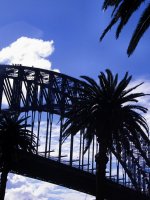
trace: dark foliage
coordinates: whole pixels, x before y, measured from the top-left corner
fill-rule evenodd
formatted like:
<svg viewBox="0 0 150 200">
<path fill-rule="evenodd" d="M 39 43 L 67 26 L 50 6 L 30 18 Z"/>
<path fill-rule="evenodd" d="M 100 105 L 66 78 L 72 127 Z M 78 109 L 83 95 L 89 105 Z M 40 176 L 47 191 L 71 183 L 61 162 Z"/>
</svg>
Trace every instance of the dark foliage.
<svg viewBox="0 0 150 200">
<path fill-rule="evenodd" d="M 102 71 L 99 76 L 99 84 L 89 77 L 83 76 L 85 87 L 83 88 L 78 88 L 83 95 L 78 97 L 75 101 L 76 102 L 71 110 L 65 113 L 66 120 L 63 126 L 63 135 L 64 141 L 70 134 L 74 135 L 83 129 L 84 138 L 86 141 L 86 145 L 85 152 L 89 147 L 92 141 L 94 135 L 96 135 L 98 142 L 100 146 L 99 156 L 99 170 L 104 168 L 103 173 L 105 173 L 106 166 L 107 162 L 107 157 L 108 153 L 114 151 L 114 147 L 117 149 L 118 159 L 123 149 L 127 152 L 128 155 L 134 157 L 132 149 L 134 144 L 134 148 L 138 149 L 141 155 L 146 161 L 147 165 L 150 166 L 150 162 L 142 148 L 141 144 L 141 140 L 146 142 L 146 143 L 150 144 L 148 137 L 149 129 L 145 119 L 141 114 L 147 112 L 146 108 L 137 104 L 138 101 L 137 98 L 147 95 L 143 93 L 133 93 L 133 91 L 143 83 L 131 88 L 127 88 L 131 80 L 132 76 L 129 76 L 127 72 L 124 77 L 121 81 L 118 81 L 118 73 L 114 77 L 111 71 L 107 69 L 105 75 Z M 123 166 L 125 169 L 126 171 L 126 166 Z M 101 177 L 105 175 L 102 173 Z M 134 181 L 133 183 L 136 187 Z"/>
<path fill-rule="evenodd" d="M 1 172 L 0 191 L 0 200 L 3 200 L 5 195 L 5 191 L 7 179 L 8 174 L 11 169 L 11 165 L 12 155 L 16 150 L 20 150 L 31 153 L 35 153 L 36 151 L 35 146 L 36 148 L 35 136 L 29 129 L 28 131 L 29 126 L 31 126 L 26 123 L 27 117 L 20 117 L 19 119 L 19 114 L 17 114 L 13 112 L 5 112 L 0 114 L 0 167 L 2 174 Z"/>
<path fill-rule="evenodd" d="M 116 32 L 116 38 L 118 38 L 123 28 L 128 22 L 132 15 L 138 10 L 141 5 L 141 4 L 145 2 L 145 0 L 105 0 L 103 4 L 103 9 L 106 10 L 110 7 L 113 7 L 112 16 L 112 20 L 102 34 L 100 38 L 100 40 L 102 40 L 108 31 L 118 22 L 118 24 Z M 134 51 L 139 41 L 150 25 L 150 4 L 148 4 L 144 10 L 143 13 L 140 18 L 133 34 L 128 47 L 127 54 L 130 56 Z"/>
</svg>

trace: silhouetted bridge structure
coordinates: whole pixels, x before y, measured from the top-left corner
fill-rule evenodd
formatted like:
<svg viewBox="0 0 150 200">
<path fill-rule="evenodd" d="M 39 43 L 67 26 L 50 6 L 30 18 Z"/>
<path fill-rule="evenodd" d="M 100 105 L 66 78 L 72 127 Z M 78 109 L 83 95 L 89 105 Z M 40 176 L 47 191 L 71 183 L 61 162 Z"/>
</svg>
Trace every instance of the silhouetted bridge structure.
<svg viewBox="0 0 150 200">
<path fill-rule="evenodd" d="M 26 67 L 18 65 L 0 65 L 0 108 L 1 112 L 9 111 L 21 112 L 22 115 L 29 116 L 27 123 L 31 123 L 31 131 L 37 135 L 37 154 L 33 155 L 16 152 L 17 155 L 14 155 L 12 166 L 12 172 L 64 186 L 70 188 L 93 195 L 95 195 L 95 187 L 96 183 L 95 174 L 96 169 L 95 162 L 95 155 L 98 151 L 98 145 L 94 137 L 90 148 L 85 155 L 83 152 L 84 148 L 83 131 L 82 129 L 76 136 L 70 136 L 62 145 L 62 126 L 64 122 L 63 115 L 65 111 L 70 109 L 75 102 L 75 97 L 83 95 L 77 88 L 84 87 L 84 83 L 76 79 L 63 74 L 31 67 Z M 141 156 L 133 147 L 134 156 L 128 157 L 123 149 L 122 154 L 118 154 L 114 144 L 107 168 L 106 194 L 106 198 L 111 199 L 149 199 L 150 189 L 150 170 Z M 150 148 L 145 141 L 141 141 L 143 150 L 147 152 L 147 155 L 150 159 Z"/>
</svg>

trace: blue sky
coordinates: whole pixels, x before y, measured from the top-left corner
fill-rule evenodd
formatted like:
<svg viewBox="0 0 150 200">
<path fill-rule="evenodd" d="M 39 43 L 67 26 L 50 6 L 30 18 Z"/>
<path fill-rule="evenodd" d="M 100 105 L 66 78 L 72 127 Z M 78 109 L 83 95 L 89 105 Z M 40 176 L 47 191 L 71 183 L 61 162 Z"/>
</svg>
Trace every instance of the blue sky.
<svg viewBox="0 0 150 200">
<path fill-rule="evenodd" d="M 1 0 L 0 13 L 0 63 L 12 63 L 29 65 L 49 69 L 56 69 L 65 74 L 79 78 L 80 75 L 87 75 L 96 79 L 100 71 L 104 71 L 106 68 L 110 68 L 114 73 L 118 72 L 121 76 L 127 71 L 133 75 L 135 81 L 141 80 L 145 80 L 148 84 L 142 89 L 148 92 L 148 88 L 150 85 L 149 77 L 150 79 L 149 55 L 150 57 L 150 30 L 145 33 L 133 55 L 129 59 L 126 53 L 127 46 L 137 21 L 137 17 L 140 16 L 142 8 L 135 15 L 123 31 L 119 39 L 116 42 L 114 28 L 106 36 L 100 44 L 99 39 L 100 35 L 109 22 L 110 18 L 110 14 L 109 11 L 105 13 L 101 10 L 101 5 L 103 1 L 99 0 L 21 0 Z M 13 189 L 13 184 L 10 183 L 9 188 L 10 189 L 7 194 L 7 200 L 12 200 L 16 198 L 16 196 L 11 196 L 13 191 L 15 191 L 13 195 L 18 194 L 22 185 L 18 183 Z M 67 197 L 63 194 L 61 198 L 65 200 L 73 198 L 81 200 L 82 199 L 92 199 L 92 197 L 85 196 L 84 193 L 80 195 L 71 191 L 70 192 L 71 196 Z M 62 194 L 65 189 L 58 189 L 58 187 L 46 185 L 46 187 L 56 188 L 56 193 L 52 199 L 60 199 L 60 193 Z M 49 199 L 49 196 L 43 197 L 35 197 L 31 191 L 29 199 Z M 19 198 L 27 200 L 21 192 Z M 32 180 L 27 183 L 27 178 L 25 181 L 27 186 L 31 185 Z M 11 176 L 12 182 L 18 178 Z"/>
<path fill-rule="evenodd" d="M 103 70 L 108 67 L 112 69 L 115 72 L 123 73 L 128 71 L 135 76 L 145 75 L 149 72 L 148 59 L 150 49 L 149 44 L 150 36 L 148 30 L 140 42 L 134 54 L 129 58 L 127 57 L 126 52 L 127 47 L 131 34 L 131 33 L 135 26 L 136 16 L 131 20 L 129 25 L 124 29 L 120 38 L 116 42 L 114 35 L 114 29 L 105 37 L 102 43 L 99 42 L 99 37 L 103 30 L 109 22 L 110 16 L 108 12 L 104 13 L 101 9 L 101 0 L 95 0 L 52 0 L 28 0 L 24 1 L 14 0 L 13 3 L 9 0 L 1 0 L 0 16 L 0 48 L 2 48 L 9 45 L 20 37 L 25 36 L 31 38 L 37 38 L 46 41 L 53 40 L 55 49 L 54 53 L 48 58 L 52 63 L 52 68 L 59 68 L 61 72 L 73 76 L 78 77 L 83 74 L 89 75 L 95 78 L 101 70 Z M 141 13 L 137 13 L 138 17 Z"/>
</svg>

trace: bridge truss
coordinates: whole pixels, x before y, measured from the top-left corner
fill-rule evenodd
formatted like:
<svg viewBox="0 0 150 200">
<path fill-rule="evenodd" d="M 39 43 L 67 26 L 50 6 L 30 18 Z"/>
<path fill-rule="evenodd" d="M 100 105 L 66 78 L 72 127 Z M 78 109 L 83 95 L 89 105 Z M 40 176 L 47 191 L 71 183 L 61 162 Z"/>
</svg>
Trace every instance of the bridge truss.
<svg viewBox="0 0 150 200">
<path fill-rule="evenodd" d="M 95 155 L 98 151 L 98 145 L 94 137 L 90 148 L 85 155 L 83 152 L 85 143 L 82 130 L 75 136 L 70 136 L 62 145 L 62 126 L 64 122 L 63 113 L 67 110 L 71 109 L 72 105 L 76 96 L 84 95 L 76 88 L 84 87 L 83 82 L 63 74 L 31 67 L 26 67 L 18 65 L 0 65 L 0 108 L 1 112 L 12 111 L 19 112 L 23 115 L 30 116 L 27 123 L 31 123 L 31 130 L 37 137 L 37 154 L 48 159 L 54 160 L 56 161 L 94 174 L 96 170 L 95 161 Z M 107 167 L 107 178 L 127 187 L 135 188 L 147 194 L 150 194 L 150 169 L 147 165 L 145 160 L 140 155 L 140 153 L 135 150 L 134 145 L 132 150 L 134 153 L 132 157 L 127 156 L 125 151 L 123 149 L 121 154 L 118 154 L 114 144 Z M 150 147 L 145 141 L 141 140 L 143 150 L 148 153 L 146 154 L 150 160 Z"/>
</svg>

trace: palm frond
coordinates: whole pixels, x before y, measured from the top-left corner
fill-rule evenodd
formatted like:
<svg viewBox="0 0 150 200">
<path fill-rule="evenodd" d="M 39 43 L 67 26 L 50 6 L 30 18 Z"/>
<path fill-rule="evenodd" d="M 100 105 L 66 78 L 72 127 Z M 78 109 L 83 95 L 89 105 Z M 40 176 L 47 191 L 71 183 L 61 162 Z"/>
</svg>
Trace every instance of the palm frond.
<svg viewBox="0 0 150 200">
<path fill-rule="evenodd" d="M 122 98 L 120 98 L 120 103 L 122 103 L 122 104 L 126 102 L 138 102 L 137 98 L 145 96 L 145 94 L 143 93 L 132 93 L 134 94 L 130 94 Z"/>
<path fill-rule="evenodd" d="M 128 47 L 127 52 L 128 56 L 130 56 L 132 54 L 136 47 L 139 41 L 148 28 L 149 28 L 150 24 L 150 3 L 144 11 L 141 17 L 135 30 L 132 37 Z"/>
<path fill-rule="evenodd" d="M 31 126 L 25 122 L 30 117 L 25 117 L 23 116 L 19 118 L 19 114 L 18 113 L 10 112 L 6 112 L 8 113 L 4 113 L 1 115 L 0 126 L 0 132 L 1 144 L 2 152 L 3 154 L 7 154 L 15 149 L 20 149 L 28 152 L 32 152 L 35 153 L 36 151 L 36 143 L 35 141 L 36 137 L 34 133 L 31 132 L 33 131 L 26 129 Z"/>
<path fill-rule="evenodd" d="M 127 71 L 124 77 L 119 83 L 116 88 L 115 95 L 114 93 L 115 98 L 116 98 L 120 97 L 126 88 L 129 84 L 132 78 L 132 76 L 128 76 L 128 72 Z"/>
<path fill-rule="evenodd" d="M 100 41 L 102 41 L 105 36 L 112 27 L 118 22 L 120 22 L 119 23 L 116 29 L 116 39 L 118 38 L 122 30 L 129 20 L 133 15 L 145 1 L 146 0 L 133 0 L 135 1 L 127 0 L 105 0 L 102 7 L 103 10 L 107 10 L 109 7 L 113 8 L 111 16 L 112 19 L 111 20 L 107 27 L 106 27 L 100 37 Z M 150 25 L 150 4 L 148 4 L 148 5 L 144 11 L 133 34 L 128 47 L 127 52 L 128 56 L 130 56 L 134 51 L 141 38 L 145 32 L 146 32 Z"/>
<path fill-rule="evenodd" d="M 83 137 L 86 141 L 85 149 L 84 150 L 84 155 L 86 152 L 89 148 L 91 143 L 94 138 L 95 132 L 95 128 L 93 126 L 89 126 L 85 129 L 87 130 L 82 133 L 84 133 Z"/>
<path fill-rule="evenodd" d="M 119 4 L 120 4 L 122 0 L 117 0 L 114 6 L 114 8 L 112 12 L 111 17 L 113 16 L 116 10 L 119 6 Z"/>
<path fill-rule="evenodd" d="M 113 18 L 110 23 L 106 28 L 105 30 L 104 28 L 104 30 L 100 37 L 100 40 L 101 42 L 107 33 L 113 26 L 114 25 L 116 24 L 120 17 L 118 14 L 118 12 Z"/>
<path fill-rule="evenodd" d="M 94 88 L 94 92 L 95 90 L 96 92 L 99 91 L 99 87 L 94 79 L 91 78 L 86 76 L 81 76 L 81 78 L 85 79 L 87 82 L 89 87 L 89 84 L 93 90 Z"/>
<path fill-rule="evenodd" d="M 122 4 L 122 9 L 119 10 L 121 10 L 120 19 L 121 19 L 116 31 L 116 38 L 118 38 L 120 34 L 120 33 L 123 28 L 127 23 L 130 18 L 133 14 L 139 7 L 144 1 L 145 0 L 136 0 L 132 1 L 124 1 Z"/>
<path fill-rule="evenodd" d="M 102 9 L 106 10 L 109 6 L 113 6 L 117 4 L 123 0 L 105 0 L 103 4 Z"/>
<path fill-rule="evenodd" d="M 121 97 L 122 97 L 134 90 L 140 86 L 144 84 L 144 82 L 141 83 L 133 87 L 128 89 L 129 90 L 124 90 L 122 93 Z"/>
<path fill-rule="evenodd" d="M 141 83 L 131 88 L 127 89 L 130 82 L 132 78 L 127 72 L 122 79 L 118 82 L 118 74 L 114 75 L 108 68 L 105 73 L 100 72 L 99 79 L 99 85 L 92 79 L 86 76 L 82 76 L 85 80 L 86 86 L 81 89 L 81 98 L 80 95 L 75 99 L 72 109 L 64 114 L 65 122 L 62 127 L 63 135 L 63 143 L 66 138 L 79 132 L 83 129 L 83 139 L 86 140 L 86 145 L 84 150 L 84 154 L 86 152 L 90 145 L 95 134 L 98 144 L 102 147 L 103 143 L 107 144 L 106 151 L 106 155 L 109 149 L 111 151 L 113 146 L 115 146 L 114 152 L 117 157 L 119 161 L 127 172 L 134 186 L 138 188 L 138 186 L 129 168 L 127 168 L 126 164 L 121 157 L 122 151 L 126 151 L 127 155 L 132 154 L 131 150 L 133 145 L 141 155 L 149 167 L 149 162 L 146 153 L 144 153 L 142 148 L 141 141 L 146 143 L 146 145 L 150 145 L 150 141 L 148 137 L 149 128 L 145 118 L 141 115 L 147 112 L 147 108 L 144 107 L 137 104 L 133 104 L 132 102 L 138 102 L 138 97 L 147 95 L 143 93 L 133 93 L 133 91 L 143 83 Z M 137 162 L 135 157 L 133 153 L 132 157 L 135 163 Z"/>
</svg>

